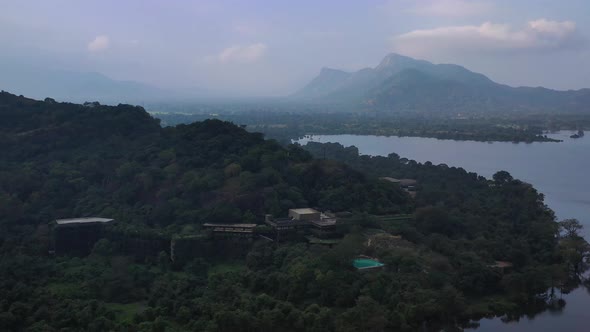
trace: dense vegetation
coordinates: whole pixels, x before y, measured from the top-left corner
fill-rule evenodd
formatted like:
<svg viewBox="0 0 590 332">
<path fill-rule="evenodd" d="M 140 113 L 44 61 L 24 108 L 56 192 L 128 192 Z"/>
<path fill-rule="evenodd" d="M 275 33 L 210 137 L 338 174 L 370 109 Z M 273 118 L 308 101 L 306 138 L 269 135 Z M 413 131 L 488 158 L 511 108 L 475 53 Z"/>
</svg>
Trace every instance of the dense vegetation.
<svg viewBox="0 0 590 332">
<path fill-rule="evenodd" d="M 551 287 L 566 288 L 571 273 L 580 273 L 587 243 L 578 237 L 576 223 L 568 223 L 564 241 L 558 242 L 558 226 L 551 211 L 543 203 L 543 197 L 530 186 L 501 171 L 490 181 L 461 169 L 417 163 L 396 157 L 360 157 L 356 150 L 335 145 L 309 145 L 310 152 L 341 161 L 317 159 L 297 145 L 286 147 L 224 121 L 212 120 L 163 128 L 141 108 L 125 105 L 111 107 L 36 101 L 2 92 L 0 100 L 0 331 L 108 331 L 278 331 L 352 331 L 411 330 L 458 324 L 472 317 L 493 314 L 518 314 L 526 308 L 538 309 L 555 302 L 545 291 Z M 261 240 L 214 239 L 200 227 L 203 223 L 236 222 L 262 223 L 264 213 L 284 215 L 289 208 L 306 206 L 349 213 L 340 242 L 332 247 L 307 244 L 296 240 L 277 243 Z M 57 218 L 92 215 L 115 218 L 118 224 L 83 257 L 48 255 L 52 236 L 49 222 Z M 212 240 L 216 246 L 192 251 L 188 261 L 172 261 L 166 247 L 153 255 L 127 250 L 127 238 L 183 238 Z M 378 258 L 386 264 L 383 269 L 358 273 L 351 266 L 351 259 L 360 253 Z M 379 179 L 380 175 L 418 179 L 418 191 L 414 200 L 396 185 Z M 513 270 L 505 273 L 493 266 L 497 260 L 513 262 Z"/>
<path fill-rule="evenodd" d="M 281 214 L 289 208 L 308 205 L 337 210 L 345 206 L 349 209 L 371 212 L 398 212 L 405 199 L 400 191 L 385 190 L 382 183 L 366 179 L 361 173 L 350 170 L 342 164 L 313 159 L 298 148 L 285 149 L 273 141 L 265 141 L 261 134 L 251 134 L 229 123 L 212 120 L 162 129 L 157 121 L 140 108 L 123 105 L 114 108 L 101 106 L 87 107 L 71 104 L 44 103 L 5 95 L 1 115 L 7 120 L 0 124 L 3 151 L 1 179 L 5 195 L 12 200 L 12 221 L 27 217 L 27 222 L 40 222 L 60 217 L 83 214 L 106 214 L 143 224 L 165 226 L 176 223 L 215 221 L 233 222 L 240 220 L 247 211 L 260 216 L 266 213 Z M 353 190 L 359 194 L 378 198 L 382 205 L 336 196 L 343 189 Z"/>
</svg>

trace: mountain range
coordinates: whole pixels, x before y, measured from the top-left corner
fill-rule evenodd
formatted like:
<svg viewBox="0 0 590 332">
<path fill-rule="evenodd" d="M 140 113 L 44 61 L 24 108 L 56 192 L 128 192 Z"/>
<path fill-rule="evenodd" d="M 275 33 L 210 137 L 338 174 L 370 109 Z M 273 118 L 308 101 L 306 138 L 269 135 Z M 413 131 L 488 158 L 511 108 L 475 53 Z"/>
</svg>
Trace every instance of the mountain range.
<svg viewBox="0 0 590 332">
<path fill-rule="evenodd" d="M 178 99 L 184 97 L 179 93 L 170 91 L 147 84 L 134 81 L 115 80 L 97 72 L 83 72 L 60 70 L 54 70 L 41 67 L 21 66 L 15 66 L 11 64 L 0 64 L 0 90 L 5 90 L 39 99 L 50 97 L 60 101 L 80 103 L 88 101 L 98 101 L 104 104 L 116 104 L 120 103 L 139 104 L 158 101 Z"/>
<path fill-rule="evenodd" d="M 471 112 L 507 112 L 518 111 L 531 112 L 577 112 L 590 111 L 590 89 L 561 91 L 538 87 L 512 87 L 494 82 L 483 74 L 477 73 L 455 64 L 436 64 L 393 53 L 386 56 L 377 67 L 364 69 L 354 72 L 348 72 L 336 69 L 323 68 L 318 76 L 305 86 L 291 96 L 294 100 L 342 105 L 343 107 L 370 110 L 377 110 L 391 113 L 408 111 L 429 113 L 433 112 L 446 113 Z"/>
</svg>

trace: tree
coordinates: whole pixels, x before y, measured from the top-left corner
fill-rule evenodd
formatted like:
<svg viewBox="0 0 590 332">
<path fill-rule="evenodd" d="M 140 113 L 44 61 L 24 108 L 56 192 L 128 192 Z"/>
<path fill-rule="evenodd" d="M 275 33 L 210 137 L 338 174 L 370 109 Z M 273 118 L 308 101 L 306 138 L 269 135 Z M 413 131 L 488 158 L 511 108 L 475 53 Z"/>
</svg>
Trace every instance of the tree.
<svg viewBox="0 0 590 332">
<path fill-rule="evenodd" d="M 352 263 L 354 256 L 359 254 L 362 250 L 363 242 L 363 237 L 357 234 L 349 234 L 343 238 L 342 241 L 329 251 L 323 256 L 324 260 L 331 266 L 349 267 Z"/>
<path fill-rule="evenodd" d="M 566 237 L 572 238 L 576 238 L 580 237 L 579 232 L 579 231 L 583 229 L 583 225 L 576 219 L 566 219 L 560 222 L 559 223 L 559 228 L 564 231 Z"/>
<path fill-rule="evenodd" d="M 514 179 L 513 178 L 509 172 L 505 171 L 499 171 L 493 175 L 493 179 L 496 183 L 501 184 L 510 182 Z"/>
<path fill-rule="evenodd" d="M 112 243 L 107 239 L 102 239 L 98 240 L 95 244 L 92 250 L 92 254 L 100 256 L 107 257 L 113 254 L 114 250 Z"/>
<path fill-rule="evenodd" d="M 204 278 L 207 276 L 209 265 L 204 259 L 200 258 L 195 258 L 184 267 L 184 270 L 192 275 Z"/>
<path fill-rule="evenodd" d="M 586 269 L 584 262 L 587 262 L 590 257 L 590 245 L 584 238 L 577 236 L 567 237 L 560 241 L 560 246 L 561 254 L 564 259 L 570 270 L 577 274 L 585 271 Z"/>
<path fill-rule="evenodd" d="M 158 255 L 158 265 L 162 270 L 163 271 L 167 271 L 170 265 L 170 260 L 169 256 L 165 251 L 161 251 Z"/>
<path fill-rule="evenodd" d="M 445 319 L 449 320 L 452 316 L 463 311 L 465 306 L 465 300 L 461 292 L 452 286 L 446 284 L 443 289 L 438 292 L 438 296 L 437 301 L 440 307 L 440 311 L 445 314 Z"/>
<path fill-rule="evenodd" d="M 337 318 L 337 322 L 336 324 L 337 330 L 344 331 L 384 331 L 388 323 L 387 315 L 387 311 L 373 299 L 367 296 L 360 296 L 357 300 L 356 306 L 346 311 Z"/>
</svg>

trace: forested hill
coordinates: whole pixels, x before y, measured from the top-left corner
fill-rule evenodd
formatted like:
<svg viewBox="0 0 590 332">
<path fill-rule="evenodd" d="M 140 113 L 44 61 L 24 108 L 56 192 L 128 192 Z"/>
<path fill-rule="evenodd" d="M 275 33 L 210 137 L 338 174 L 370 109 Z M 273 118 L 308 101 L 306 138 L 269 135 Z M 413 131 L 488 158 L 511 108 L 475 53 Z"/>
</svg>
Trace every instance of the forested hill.
<svg viewBox="0 0 590 332">
<path fill-rule="evenodd" d="M 0 178 L 1 208 L 10 218 L 3 223 L 46 222 L 55 218 L 99 214 L 135 222 L 162 225 L 202 222 L 238 222 L 247 213 L 261 218 L 266 213 L 283 214 L 287 209 L 299 206 L 315 206 L 334 210 L 355 209 L 373 212 L 396 212 L 402 208 L 406 199 L 402 192 L 383 188 L 383 184 L 337 163 L 313 160 L 307 153 L 297 148 L 286 149 L 272 141 L 265 141 L 261 134 L 252 134 L 230 123 L 212 120 L 174 127 L 161 128 L 158 120 L 151 118 L 142 108 L 128 105 L 109 106 L 57 103 L 52 100 L 38 101 L 3 93 L 0 97 L 0 147 L 2 151 Z M 345 193 L 353 188 L 359 194 L 380 198 L 374 201 L 360 201 Z"/>
<path fill-rule="evenodd" d="M 460 327 L 471 318 L 507 314 L 514 318 L 526 313 L 532 315 L 549 306 L 558 310 L 565 304 L 548 293 L 548 288 L 572 289 L 588 254 L 588 244 L 577 235 L 577 223 L 569 222 L 568 233 L 558 241 L 558 225 L 537 190 L 501 171 L 491 181 L 457 168 L 416 163 L 393 155 L 386 157 L 359 156 L 356 148 L 312 144 L 307 147 L 318 159 L 295 144 L 287 147 L 227 122 L 212 120 L 163 128 L 140 107 L 125 105 L 110 107 L 93 104 L 79 105 L 27 99 L 2 92 L 0 96 L 0 331 L 352 331 L 411 331 Z M 341 213 L 333 231 L 293 229 L 290 233 L 264 226 L 264 214 L 285 216 L 289 208 L 312 207 Z M 47 225 L 56 218 L 95 216 L 117 219 L 100 231 L 75 224 L 68 234 L 60 225 Z M 256 224 L 250 234 L 218 234 L 203 227 L 205 223 L 239 223 Z M 50 253 L 52 240 L 66 245 L 77 242 L 93 246 L 77 258 L 73 252 Z M 356 271 L 351 262 L 360 255 L 372 257 L 385 264 L 377 269 Z M 418 181 L 409 193 L 382 177 L 411 178 Z M 95 242 L 86 241 L 86 236 L 95 236 Z"/>
<path fill-rule="evenodd" d="M 529 112 L 589 112 L 590 89 L 560 91 L 539 87 L 512 87 L 494 82 L 485 76 L 468 70 L 462 66 L 451 64 L 435 64 L 422 60 L 418 60 L 397 54 L 388 54 L 376 68 L 367 68 L 351 73 L 338 70 L 325 68 L 321 70 L 320 74 L 307 85 L 293 95 L 296 100 L 314 101 L 320 103 L 338 104 L 347 109 L 382 111 L 384 114 L 406 112 L 447 114 L 468 113 Z"/>
</svg>

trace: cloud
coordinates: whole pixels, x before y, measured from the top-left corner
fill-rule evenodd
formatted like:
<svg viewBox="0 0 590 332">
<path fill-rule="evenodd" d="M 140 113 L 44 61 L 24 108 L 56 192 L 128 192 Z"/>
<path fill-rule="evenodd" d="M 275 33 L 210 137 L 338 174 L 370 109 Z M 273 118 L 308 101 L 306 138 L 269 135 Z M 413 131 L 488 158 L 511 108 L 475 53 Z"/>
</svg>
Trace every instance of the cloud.
<svg viewBox="0 0 590 332">
<path fill-rule="evenodd" d="M 585 42 L 578 33 L 574 22 L 568 21 L 558 22 L 545 19 L 539 19 L 528 22 L 522 29 L 514 29 L 511 25 L 486 22 L 478 26 L 471 25 L 461 26 L 451 26 L 422 30 L 416 30 L 393 37 L 394 50 L 408 55 L 421 56 L 439 52 L 453 53 L 458 52 L 505 52 L 540 51 L 552 51 L 565 49 L 578 48 Z"/>
<path fill-rule="evenodd" d="M 103 51 L 109 48 L 110 46 L 110 40 L 108 36 L 104 35 L 100 35 L 96 37 L 95 38 L 95 39 L 88 43 L 87 48 L 90 52 L 96 52 Z"/>
<path fill-rule="evenodd" d="M 489 13 L 494 10 L 494 6 L 491 2 L 479 1 L 455 0 L 430 0 L 426 1 L 418 1 L 418 4 L 408 10 L 409 12 L 417 15 L 428 16 L 453 17 L 457 17 L 476 16 Z"/>
<path fill-rule="evenodd" d="M 266 53 L 268 48 L 266 44 L 262 43 L 257 43 L 244 46 L 240 46 L 238 45 L 226 48 L 215 58 L 222 63 L 251 63 L 256 61 L 263 57 Z"/>
</svg>

